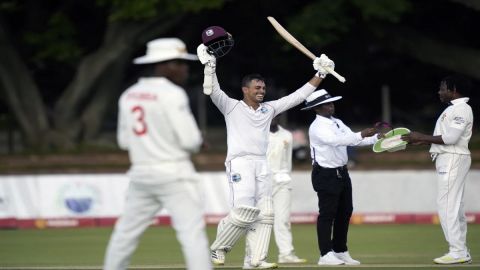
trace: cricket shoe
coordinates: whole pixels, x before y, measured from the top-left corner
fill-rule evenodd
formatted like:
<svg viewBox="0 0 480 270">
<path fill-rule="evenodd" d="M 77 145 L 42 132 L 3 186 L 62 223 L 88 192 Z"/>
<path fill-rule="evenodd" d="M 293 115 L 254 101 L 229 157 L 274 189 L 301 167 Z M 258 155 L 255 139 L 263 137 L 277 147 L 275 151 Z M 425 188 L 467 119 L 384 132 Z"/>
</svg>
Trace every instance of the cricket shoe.
<svg viewBox="0 0 480 270">
<path fill-rule="evenodd" d="M 224 265 L 225 261 L 225 251 L 222 249 L 219 249 L 215 250 L 211 250 L 211 260 L 213 265 Z"/>
<path fill-rule="evenodd" d="M 344 251 L 346 252 L 335 253 L 335 256 L 339 259 L 343 261 L 345 265 L 360 265 L 360 261 L 353 259 L 350 255 L 348 251 Z"/>
<path fill-rule="evenodd" d="M 321 256 L 318 262 L 318 265 L 344 265 L 345 263 L 345 262 L 336 257 L 334 252 L 332 251 L 329 252 L 323 256 Z"/>
<path fill-rule="evenodd" d="M 437 264 L 456 264 L 471 263 L 472 261 L 470 254 L 468 252 L 466 256 L 462 256 L 458 257 L 454 256 L 449 253 L 448 253 L 443 256 L 438 258 L 435 258 L 433 261 Z"/>
<path fill-rule="evenodd" d="M 275 263 L 269 263 L 265 261 L 260 261 L 259 265 L 255 266 L 247 262 L 244 263 L 243 268 L 244 269 L 274 269 L 278 268 L 278 265 Z"/>
<path fill-rule="evenodd" d="M 296 264 L 297 263 L 306 263 L 307 261 L 306 259 L 300 258 L 297 256 L 292 252 L 292 253 L 285 255 L 279 255 L 279 258 L 278 263 Z"/>
</svg>

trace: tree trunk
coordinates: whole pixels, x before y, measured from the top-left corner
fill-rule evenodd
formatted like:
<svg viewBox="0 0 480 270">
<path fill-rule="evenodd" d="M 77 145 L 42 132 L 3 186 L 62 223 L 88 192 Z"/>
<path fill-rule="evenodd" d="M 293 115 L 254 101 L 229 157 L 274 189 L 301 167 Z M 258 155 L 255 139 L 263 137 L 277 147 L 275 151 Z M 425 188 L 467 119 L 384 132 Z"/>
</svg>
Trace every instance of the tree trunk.
<svg viewBox="0 0 480 270">
<path fill-rule="evenodd" d="M 93 139 L 98 133 L 108 108 L 112 103 L 112 99 L 116 90 L 120 87 L 125 70 L 130 61 L 132 53 L 140 46 L 145 46 L 146 42 L 160 35 L 181 20 L 182 16 L 178 16 L 174 19 L 158 19 L 150 23 L 109 23 L 104 41 L 101 47 L 82 61 L 75 77 L 55 106 L 55 125 L 62 133 L 66 133 L 72 140 Z M 82 103 L 87 105 L 82 107 Z"/>
<path fill-rule="evenodd" d="M 106 114 L 112 106 L 116 108 L 117 102 L 114 101 L 114 96 L 123 89 L 119 89 L 121 86 L 121 80 L 110 78 L 122 78 L 128 61 L 131 58 L 125 55 L 120 59 L 113 63 L 107 71 L 108 75 L 103 76 L 98 85 L 95 96 L 88 105 L 81 115 L 81 120 L 83 132 L 82 133 L 81 140 L 92 140 L 97 136 L 102 126 Z"/>
<path fill-rule="evenodd" d="M 107 39 L 98 50 L 87 56 L 81 61 L 76 74 L 73 80 L 59 99 L 55 105 L 55 117 L 54 119 L 55 127 L 64 132 L 73 140 L 77 138 L 82 128 L 79 117 L 84 109 L 80 107 L 88 100 L 86 100 L 95 88 L 102 75 L 106 76 L 107 68 L 119 58 L 131 50 L 129 41 L 123 37 L 131 35 L 131 32 L 139 31 L 140 25 L 136 27 L 124 27 L 124 31 L 116 34 L 116 39 Z M 108 26 L 107 32 L 116 31 L 116 24 Z M 118 80 L 118 77 L 112 77 L 112 80 Z"/>
<path fill-rule="evenodd" d="M 34 148 L 40 149 L 48 147 L 48 143 L 44 141 L 48 136 L 49 126 L 45 105 L 41 97 L 38 89 L 33 79 L 24 63 L 10 43 L 10 39 L 3 26 L 0 23 L 0 84 L 5 94 L 6 100 L 10 107 L 23 133 L 26 143 L 30 146 Z"/>
</svg>

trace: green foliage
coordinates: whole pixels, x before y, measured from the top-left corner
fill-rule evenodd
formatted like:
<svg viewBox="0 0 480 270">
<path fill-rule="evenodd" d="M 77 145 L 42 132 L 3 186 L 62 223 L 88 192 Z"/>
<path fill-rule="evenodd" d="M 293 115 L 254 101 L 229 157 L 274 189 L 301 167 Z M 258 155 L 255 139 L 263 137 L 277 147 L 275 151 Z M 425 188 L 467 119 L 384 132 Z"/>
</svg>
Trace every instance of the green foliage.
<svg viewBox="0 0 480 270">
<path fill-rule="evenodd" d="M 224 0 L 185 0 L 181 1 L 169 0 L 139 0 L 135 1 L 127 0 L 97 0 L 98 5 L 102 6 L 106 6 L 110 8 L 110 15 L 109 17 L 110 21 L 125 20 L 145 20 L 153 18 L 159 15 L 172 15 L 190 12 L 198 12 L 204 9 L 220 8 L 223 4 Z"/>
<path fill-rule="evenodd" d="M 302 37 L 302 41 L 311 46 L 323 46 L 337 41 L 342 34 L 347 32 L 352 21 L 349 17 L 345 15 L 345 10 L 346 0 L 341 0 L 335 1 L 321 0 L 309 5 L 305 6 L 303 10 L 296 16 L 291 19 L 289 24 L 289 28 L 294 36 Z"/>
<path fill-rule="evenodd" d="M 153 17 L 157 15 L 156 7 L 161 0 L 142 0 L 138 1 L 120 0 L 97 0 L 97 3 L 101 6 L 106 6 L 110 8 L 110 13 L 109 20 L 113 21 L 125 19 L 137 20 L 141 20 Z"/>
<path fill-rule="evenodd" d="M 383 20 L 389 22 L 399 22 L 402 14 L 403 14 L 411 9 L 411 3 L 406 0 L 397 0 L 393 1 L 389 0 L 352 0 L 352 4 L 360 11 L 362 15 L 365 20 L 376 19 Z"/>
<path fill-rule="evenodd" d="M 70 19 L 62 12 L 58 12 L 49 18 L 47 29 L 42 32 L 27 32 L 24 36 L 25 41 L 31 45 L 37 48 L 34 58 L 36 60 L 40 60 L 53 59 L 62 62 L 69 62 L 77 60 L 82 55 L 82 50 L 78 45 L 75 39 L 76 31 Z"/>
<path fill-rule="evenodd" d="M 307 5 L 296 15 L 290 18 L 287 29 L 295 36 L 299 37 L 308 46 L 314 46 L 321 47 L 335 42 L 343 38 L 345 34 L 349 33 L 357 24 L 361 23 L 366 26 L 371 22 L 377 20 L 390 23 L 400 21 L 402 15 L 410 9 L 412 4 L 407 0 L 340 0 L 334 1 L 320 0 Z"/>
<path fill-rule="evenodd" d="M 2 0 L 0 3 L 0 11 L 5 11 L 9 12 L 14 11 L 19 9 L 19 4 L 17 1 L 13 0 Z"/>
<path fill-rule="evenodd" d="M 160 3 L 164 5 L 165 10 L 171 14 L 189 12 L 198 12 L 207 9 L 214 9 L 219 8 L 224 5 L 224 0 L 186 0 L 180 1 L 168 0 L 164 0 Z"/>
</svg>

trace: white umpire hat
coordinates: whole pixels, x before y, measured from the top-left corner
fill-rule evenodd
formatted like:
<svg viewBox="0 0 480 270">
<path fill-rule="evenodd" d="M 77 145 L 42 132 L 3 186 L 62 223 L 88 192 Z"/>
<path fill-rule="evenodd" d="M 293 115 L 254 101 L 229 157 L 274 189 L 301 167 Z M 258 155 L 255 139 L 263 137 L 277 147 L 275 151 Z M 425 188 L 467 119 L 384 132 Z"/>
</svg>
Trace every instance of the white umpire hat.
<svg viewBox="0 0 480 270">
<path fill-rule="evenodd" d="M 306 98 L 305 103 L 305 107 L 300 110 L 308 110 L 322 104 L 331 102 L 336 101 L 342 98 L 342 96 L 331 96 L 325 89 L 322 89 L 315 91 Z"/>
<path fill-rule="evenodd" d="M 161 62 L 175 59 L 192 60 L 198 60 L 198 57 L 196 55 L 188 53 L 184 42 L 177 38 L 160 38 L 151 41 L 147 43 L 147 48 L 146 55 L 136 58 L 133 61 L 134 64 L 149 64 Z"/>
</svg>

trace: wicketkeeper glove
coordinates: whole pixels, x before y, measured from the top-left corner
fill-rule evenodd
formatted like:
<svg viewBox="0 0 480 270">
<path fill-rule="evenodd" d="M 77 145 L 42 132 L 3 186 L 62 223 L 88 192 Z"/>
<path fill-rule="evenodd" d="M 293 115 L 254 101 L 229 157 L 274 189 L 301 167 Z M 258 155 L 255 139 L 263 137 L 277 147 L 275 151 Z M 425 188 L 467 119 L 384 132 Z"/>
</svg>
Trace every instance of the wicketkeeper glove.
<svg viewBox="0 0 480 270">
<path fill-rule="evenodd" d="M 317 70 L 318 72 L 316 75 L 324 79 L 329 72 L 324 68 L 326 67 L 332 69 L 330 70 L 334 70 L 335 66 L 334 62 L 330 59 L 324 54 L 323 54 L 319 57 L 315 58 L 313 62 L 313 66 L 314 70 Z"/>
<path fill-rule="evenodd" d="M 197 55 L 201 63 L 210 67 L 215 68 L 216 64 L 216 58 L 212 55 L 211 55 L 207 52 L 207 48 L 204 44 L 200 44 L 197 48 Z"/>
</svg>

